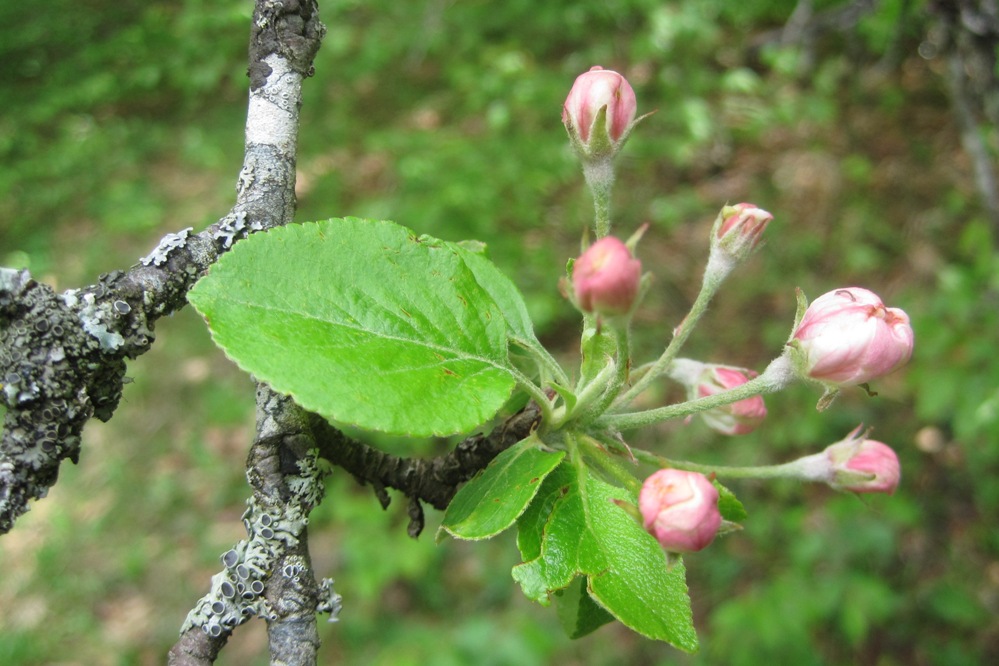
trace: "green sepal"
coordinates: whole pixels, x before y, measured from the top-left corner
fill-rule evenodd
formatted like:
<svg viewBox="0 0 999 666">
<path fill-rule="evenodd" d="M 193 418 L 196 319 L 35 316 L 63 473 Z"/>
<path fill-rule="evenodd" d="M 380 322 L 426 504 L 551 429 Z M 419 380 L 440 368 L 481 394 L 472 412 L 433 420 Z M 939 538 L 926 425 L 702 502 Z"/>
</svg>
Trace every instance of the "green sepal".
<svg viewBox="0 0 999 666">
<path fill-rule="evenodd" d="M 729 489 L 716 480 L 713 480 L 713 484 L 719 493 L 718 509 L 723 519 L 735 523 L 743 522 L 748 518 L 748 514 L 744 506 Z"/>
</svg>

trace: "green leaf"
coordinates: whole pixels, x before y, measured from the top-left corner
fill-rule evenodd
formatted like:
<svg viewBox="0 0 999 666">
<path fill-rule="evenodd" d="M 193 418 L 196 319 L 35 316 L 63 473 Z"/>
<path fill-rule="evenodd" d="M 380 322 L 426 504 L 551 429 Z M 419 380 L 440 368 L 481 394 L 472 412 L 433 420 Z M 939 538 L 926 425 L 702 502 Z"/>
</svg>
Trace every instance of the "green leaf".
<svg viewBox="0 0 999 666">
<path fill-rule="evenodd" d="M 576 577 L 569 587 L 555 592 L 556 611 L 564 630 L 569 638 L 575 639 L 585 636 L 614 619 L 608 612 L 594 602 L 587 592 L 584 577 Z"/>
<path fill-rule="evenodd" d="M 549 595 L 568 586 L 577 575 L 586 575 L 590 597 L 620 621 L 642 635 L 667 642 L 682 650 L 694 652 L 697 646 L 682 560 L 668 567 L 665 555 L 657 541 L 611 500 L 618 499 L 634 502 L 635 498 L 593 476 L 584 468 L 578 470 L 565 462 L 549 475 L 535 500 L 520 520 L 522 539 L 517 540 L 523 552 L 539 554 L 514 568 L 513 575 L 528 597 L 544 603 Z M 538 542 L 538 527 L 547 510 L 547 516 Z"/>
<path fill-rule="evenodd" d="M 543 366 L 548 361 L 554 362 L 548 352 L 536 337 L 533 324 L 525 302 L 516 285 L 487 258 L 484 244 L 473 245 L 466 241 L 455 245 L 466 264 L 473 273 L 480 285 L 493 299 L 503 313 L 508 325 L 511 340 L 532 354 L 537 362 Z M 556 382 L 552 387 L 557 390 L 560 388 Z"/>
<path fill-rule="evenodd" d="M 713 483 L 719 493 L 718 509 L 723 519 L 735 523 L 739 523 L 744 521 L 748 518 L 748 514 L 744 506 L 731 491 L 716 480 Z"/>
<path fill-rule="evenodd" d="M 540 346 L 540 342 L 536 340 L 532 321 L 523 298 L 514 283 L 485 256 L 483 247 L 477 251 L 471 250 L 468 242 L 448 244 L 455 250 L 475 277 L 480 286 L 489 294 L 500 309 L 508 324 L 511 335 L 528 344 Z"/>
<path fill-rule="evenodd" d="M 349 218 L 281 227 L 239 242 L 191 291 L 188 299 L 208 321 L 215 342 L 241 367 L 280 392 L 292 395 L 299 404 L 332 420 L 396 434 L 427 436 L 466 432 L 492 417 L 508 398 L 516 382 L 508 362 L 506 319 L 487 291 L 481 287 L 456 246 L 431 239 L 418 239 L 410 230 L 390 222 Z"/>
<path fill-rule="evenodd" d="M 539 490 L 545 478 L 561 461 L 565 453 L 545 451 L 541 441 L 534 433 L 500 454 L 479 474 L 464 485 L 453 498 L 446 511 L 441 528 L 457 538 L 472 540 L 490 538 L 510 527 L 524 511 Z"/>
</svg>

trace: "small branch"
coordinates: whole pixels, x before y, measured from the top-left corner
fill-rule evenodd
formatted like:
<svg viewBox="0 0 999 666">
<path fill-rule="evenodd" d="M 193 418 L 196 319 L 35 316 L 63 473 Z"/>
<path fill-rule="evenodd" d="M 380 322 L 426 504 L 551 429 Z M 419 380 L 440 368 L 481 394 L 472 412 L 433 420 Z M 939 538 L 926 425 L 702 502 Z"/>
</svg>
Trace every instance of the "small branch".
<svg viewBox="0 0 999 666">
<path fill-rule="evenodd" d="M 316 414 L 310 417 L 311 431 L 319 448 L 319 455 L 333 464 L 343 468 L 362 482 L 372 483 L 376 489 L 388 487 L 395 488 L 414 500 L 424 502 L 440 510 L 446 508 L 460 484 L 472 477 L 501 452 L 526 437 L 539 422 L 541 410 L 532 402 L 528 407 L 496 427 L 487 435 L 482 434 L 469 437 L 448 454 L 432 459 L 419 459 L 403 458 L 374 449 L 349 438 Z"/>
<path fill-rule="evenodd" d="M 945 48 L 948 70 L 945 78 L 962 144 L 971 161 L 975 181 L 982 204 L 994 230 L 999 229 L 999 185 L 994 165 L 995 161 L 984 138 L 979 117 L 994 124 L 999 121 L 999 87 L 996 74 L 997 50 L 999 46 L 999 19 L 994 2 L 965 0 L 954 3 L 938 3 L 933 6 L 933 12 L 943 26 L 946 39 Z"/>
<path fill-rule="evenodd" d="M 855 0 L 815 11 L 812 0 L 799 0 L 785 25 L 765 32 L 753 39 L 753 48 L 758 50 L 772 44 L 787 46 L 797 45 L 805 50 L 804 56 L 810 61 L 814 58 L 811 51 L 816 40 L 829 33 L 846 33 L 854 29 L 862 18 L 876 9 L 876 0 Z"/>
<path fill-rule="evenodd" d="M 328 583 L 318 584 L 313 573 L 307 542 L 308 515 L 324 496 L 323 473 L 319 464 L 307 414 L 288 397 L 279 395 L 262 385 L 257 390 L 257 433 L 247 461 L 247 477 L 253 491 L 242 519 L 248 535 L 221 556 L 223 569 L 213 577 L 210 591 L 195 604 L 183 626 L 180 639 L 171 651 L 171 663 L 201 663 L 183 661 L 192 646 L 216 655 L 235 628 L 255 616 L 266 618 L 271 639 L 272 663 L 313 664 L 319 643 L 315 617 L 317 611 L 335 611 L 340 601 Z"/>
<path fill-rule="evenodd" d="M 959 53 L 953 52 L 948 55 L 949 76 L 945 77 L 951 95 L 952 103 L 963 146 L 971 161 L 976 184 L 982 203 L 994 229 L 999 229 L 999 187 L 994 170 L 994 162 L 982 137 L 981 129 L 976 119 L 969 100 L 962 57 Z"/>
</svg>

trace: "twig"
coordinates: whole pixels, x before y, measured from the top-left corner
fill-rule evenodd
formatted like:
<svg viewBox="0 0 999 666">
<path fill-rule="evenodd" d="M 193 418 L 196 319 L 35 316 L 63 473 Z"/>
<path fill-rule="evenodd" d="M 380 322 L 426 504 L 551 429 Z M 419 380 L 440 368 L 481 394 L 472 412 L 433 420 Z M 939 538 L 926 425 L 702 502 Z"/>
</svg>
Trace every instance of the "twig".
<svg viewBox="0 0 999 666">
<path fill-rule="evenodd" d="M 962 144 L 970 159 L 976 184 L 982 204 L 994 230 L 999 229 L 999 186 L 992 156 L 983 137 L 979 116 L 995 124 L 999 119 L 999 95 L 996 74 L 996 50 L 999 46 L 999 19 L 994 2 L 977 2 L 967 0 L 953 3 L 937 3 L 933 5 L 934 12 L 944 26 L 947 43 L 945 44 L 948 72 L 945 78 Z"/>
<path fill-rule="evenodd" d="M 377 491 L 389 487 L 399 490 L 413 501 L 424 502 L 440 510 L 446 508 L 460 484 L 472 477 L 501 452 L 526 437 L 540 420 L 540 409 L 532 402 L 528 407 L 493 429 L 488 435 L 480 434 L 467 438 L 448 454 L 430 459 L 403 458 L 374 449 L 348 437 L 317 415 L 311 415 L 311 431 L 319 448 L 319 455 L 333 464 L 346 470 L 361 482 L 371 483 Z M 419 520 L 415 517 L 409 528 L 412 536 L 419 536 Z"/>
</svg>

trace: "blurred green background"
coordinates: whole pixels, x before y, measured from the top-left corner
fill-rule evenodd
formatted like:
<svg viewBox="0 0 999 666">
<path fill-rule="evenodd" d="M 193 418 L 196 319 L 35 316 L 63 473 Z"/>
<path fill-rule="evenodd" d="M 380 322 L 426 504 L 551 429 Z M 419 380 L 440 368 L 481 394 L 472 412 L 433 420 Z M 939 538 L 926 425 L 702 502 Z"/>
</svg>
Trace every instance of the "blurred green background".
<svg viewBox="0 0 999 666">
<path fill-rule="evenodd" d="M 780 350 L 793 318 L 795 286 L 813 298 L 837 286 L 864 285 L 911 314 L 918 342 L 909 368 L 878 383 L 876 399 L 852 391 L 822 415 L 813 410 L 818 395 L 804 385 L 768 399 L 770 417 L 756 433 L 736 438 L 715 437 L 701 422 L 666 426 L 631 442 L 677 457 L 732 464 L 777 462 L 815 451 L 864 422 L 900 454 L 904 482 L 895 497 L 856 497 L 793 483 L 732 482 L 751 515 L 745 530 L 686 560 L 702 652 L 689 657 L 612 624 L 575 643 L 563 637 L 553 613 L 523 600 L 508 572 L 518 562 L 512 534 L 484 543 L 433 542 L 440 514 L 430 511 L 425 535 L 410 541 L 402 501 L 381 512 L 373 494 L 342 473 L 331 477 L 327 500 L 314 514 L 310 539 L 318 574 L 335 577 L 345 605 L 340 624 L 321 625 L 323 663 L 388 665 L 429 664 L 999 664 L 999 363 L 995 356 L 999 294 L 995 225 L 983 206 L 951 102 L 943 26 L 926 0 L 884 0 L 852 24 L 781 42 L 795 3 L 774 0 L 450 1 L 355 0 L 321 4 L 328 33 L 305 88 L 298 184 L 300 221 L 348 214 L 389 219 L 446 239 L 480 238 L 524 291 L 544 342 L 568 358 L 578 339 L 578 320 L 555 286 L 591 215 L 590 202 L 559 120 L 561 105 L 574 77 L 596 63 L 625 73 L 637 91 L 640 112 L 658 111 L 638 128 L 620 160 L 614 212 L 621 236 L 650 222 L 639 255 L 657 279 L 637 322 L 642 361 L 657 353 L 696 295 L 711 221 L 724 202 L 752 201 L 775 214 L 764 248 L 722 291 L 687 350 L 689 356 L 762 369 Z M 167 231 L 210 225 L 230 208 L 241 162 L 246 93 L 245 54 L 252 3 L 245 0 L 53 0 L 44 4 L 0 2 L 0 265 L 22 267 L 61 290 L 91 283 L 99 273 L 135 264 Z M 188 309 L 158 324 L 154 349 L 130 366 L 131 383 L 113 421 L 88 425 L 80 465 L 65 465 L 57 487 L 0 540 L 0 664 L 159 664 L 225 550 L 242 536 L 243 462 L 253 427 L 251 383 L 214 349 L 200 320 Z M 240 627 L 219 663 L 266 664 L 263 622 Z M 996 128 L 979 117 L 978 136 L 995 164 Z M 814 0 L 814 17 L 831 17 L 850 3 Z M 664 384 L 649 403 L 679 397 Z"/>
</svg>

